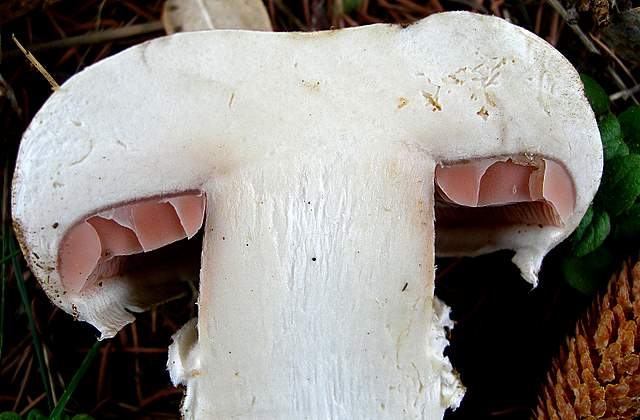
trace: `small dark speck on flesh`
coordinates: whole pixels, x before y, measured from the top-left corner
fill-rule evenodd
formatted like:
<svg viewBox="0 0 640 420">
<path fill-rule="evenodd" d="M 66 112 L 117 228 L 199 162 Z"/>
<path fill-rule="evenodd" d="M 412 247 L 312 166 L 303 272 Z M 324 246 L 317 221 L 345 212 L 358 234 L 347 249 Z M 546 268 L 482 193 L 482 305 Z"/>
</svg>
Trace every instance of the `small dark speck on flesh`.
<svg viewBox="0 0 640 420">
<path fill-rule="evenodd" d="M 54 224 L 53 222 L 52 228 L 55 229 L 60 225 L 58 224 L 60 223 L 56 222 Z"/>
<path fill-rule="evenodd" d="M 398 25 L 403 29 L 405 29 L 414 24 L 416 22 L 402 22 Z"/>
<path fill-rule="evenodd" d="M 402 290 L 403 293 L 407 288 L 408 286 L 408 282 L 406 282 L 403 287 Z"/>
</svg>

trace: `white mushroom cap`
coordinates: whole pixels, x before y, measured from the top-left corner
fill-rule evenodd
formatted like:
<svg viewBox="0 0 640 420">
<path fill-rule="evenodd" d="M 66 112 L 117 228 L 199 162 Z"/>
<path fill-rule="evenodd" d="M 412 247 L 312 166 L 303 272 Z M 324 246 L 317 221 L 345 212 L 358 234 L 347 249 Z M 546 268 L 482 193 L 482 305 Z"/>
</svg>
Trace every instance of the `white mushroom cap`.
<svg viewBox="0 0 640 420">
<path fill-rule="evenodd" d="M 133 319 L 128 310 L 140 310 L 153 299 L 139 292 L 142 285 L 118 281 L 76 292 L 65 290 L 58 271 L 59 246 L 70 227 L 101 211 L 135 200 L 201 190 L 205 183 L 247 167 L 275 161 L 319 160 L 327 150 L 342 150 L 346 156 L 392 153 L 396 150 L 411 150 L 439 164 L 499 156 L 527 156 L 552 160 L 563 167 L 575 185 L 575 207 L 562 226 L 515 225 L 459 231 L 451 227 L 438 238 L 441 253 L 448 255 L 474 255 L 500 249 L 516 250 L 514 259 L 527 279 L 534 281 L 544 255 L 575 228 L 597 190 L 602 168 L 602 153 L 597 126 L 577 73 L 566 59 L 540 38 L 501 19 L 460 12 L 437 14 L 407 27 L 380 25 L 316 33 L 266 33 L 225 30 L 177 34 L 138 45 L 83 70 L 54 93 L 34 118 L 21 143 L 13 187 L 13 213 L 16 231 L 29 265 L 51 299 L 62 308 L 93 324 L 107 337 Z"/>
</svg>

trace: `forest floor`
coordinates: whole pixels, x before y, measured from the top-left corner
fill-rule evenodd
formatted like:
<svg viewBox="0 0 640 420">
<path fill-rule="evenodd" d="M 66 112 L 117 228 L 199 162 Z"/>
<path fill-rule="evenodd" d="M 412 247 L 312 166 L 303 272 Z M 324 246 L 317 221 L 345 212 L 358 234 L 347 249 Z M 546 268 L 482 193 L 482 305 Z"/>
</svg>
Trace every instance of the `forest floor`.
<svg viewBox="0 0 640 420">
<path fill-rule="evenodd" d="M 195 297 L 192 293 L 141 314 L 115 337 L 95 347 L 97 333 L 90 325 L 77 321 L 51 304 L 14 248 L 10 218 L 10 182 L 20 139 L 31 119 L 52 92 L 49 82 L 30 64 L 11 38 L 13 34 L 60 84 L 89 65 L 133 45 L 164 34 L 161 19 L 163 0 L 89 0 L 81 2 L 69 0 L 4 0 L 0 2 L 0 176 L 2 189 L 2 278 L 0 304 L 0 412 L 13 411 L 26 418 L 30 412 L 50 413 L 74 383 L 65 412 L 71 415 L 84 414 L 97 418 L 177 418 L 183 390 L 172 386 L 166 371 L 167 348 L 174 332 L 196 314 Z M 593 299 L 576 291 L 559 278 L 558 251 L 554 251 L 544 263 L 539 287 L 532 290 L 509 261 L 512 255 L 506 251 L 479 258 L 439 259 L 436 294 L 451 307 L 456 326 L 451 332 L 448 354 L 468 390 L 459 410 L 448 413 L 446 419 L 525 419 L 531 414 L 551 361 L 561 342 Z M 467 10 L 500 16 L 537 34 L 556 47 L 583 73 L 591 75 L 609 92 L 613 110 L 622 110 L 638 99 L 639 62 L 626 50 L 624 40 L 612 41 L 604 35 L 602 18 L 616 22 L 615 9 L 607 9 L 602 2 L 583 3 L 577 16 L 574 5 L 536 0 L 380 0 L 264 0 L 275 31 L 313 31 L 384 22 L 410 23 L 426 16 L 447 10 Z M 77 376 L 79 387 L 71 380 L 85 360 L 85 373 Z M 92 348 L 93 361 L 86 358 Z"/>
</svg>

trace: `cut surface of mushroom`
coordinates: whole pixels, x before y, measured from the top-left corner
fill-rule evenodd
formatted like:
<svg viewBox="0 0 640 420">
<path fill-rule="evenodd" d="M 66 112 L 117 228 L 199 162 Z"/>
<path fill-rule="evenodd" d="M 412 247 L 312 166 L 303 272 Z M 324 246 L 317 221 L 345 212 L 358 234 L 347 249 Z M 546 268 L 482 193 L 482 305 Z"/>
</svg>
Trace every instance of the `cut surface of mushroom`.
<svg viewBox="0 0 640 420">
<path fill-rule="evenodd" d="M 175 336 L 168 365 L 173 382 L 187 385 L 182 411 L 185 418 L 436 419 L 459 403 L 464 390 L 443 353 L 449 326 L 448 308 L 434 297 L 435 255 L 475 255 L 509 248 L 524 278 L 535 284 L 544 255 L 573 231 L 594 197 L 602 169 L 602 150 L 597 126 L 576 71 L 558 52 L 538 37 L 497 18 L 459 12 L 435 15 L 407 27 L 384 25 L 308 34 L 235 31 L 209 31 L 175 34 L 126 50 L 75 75 L 56 91 L 33 119 L 20 147 L 13 188 L 12 209 L 17 234 L 28 263 L 50 298 L 59 306 L 99 329 L 103 337 L 112 337 L 142 309 L 175 293 L 167 270 L 186 255 L 200 274 L 199 316 Z M 35 210 L 32 203 L 47 204 L 48 212 Z M 197 240 L 172 241 L 193 236 L 202 224 Z"/>
</svg>

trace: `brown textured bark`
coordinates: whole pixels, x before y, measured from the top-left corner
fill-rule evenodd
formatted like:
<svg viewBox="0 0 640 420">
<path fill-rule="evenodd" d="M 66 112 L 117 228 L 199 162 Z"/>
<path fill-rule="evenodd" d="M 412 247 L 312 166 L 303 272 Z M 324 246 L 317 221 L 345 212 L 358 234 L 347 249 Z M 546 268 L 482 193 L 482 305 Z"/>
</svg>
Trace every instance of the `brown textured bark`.
<svg viewBox="0 0 640 420">
<path fill-rule="evenodd" d="M 640 260 L 632 267 L 625 263 L 621 271 L 611 279 L 606 293 L 595 302 L 591 310 L 576 327 L 575 335 L 567 340 L 553 364 L 541 394 L 534 416 L 536 420 L 564 419 L 633 419 L 640 414 Z"/>
</svg>

